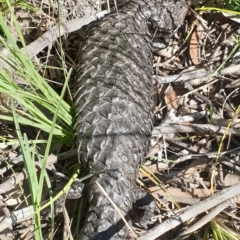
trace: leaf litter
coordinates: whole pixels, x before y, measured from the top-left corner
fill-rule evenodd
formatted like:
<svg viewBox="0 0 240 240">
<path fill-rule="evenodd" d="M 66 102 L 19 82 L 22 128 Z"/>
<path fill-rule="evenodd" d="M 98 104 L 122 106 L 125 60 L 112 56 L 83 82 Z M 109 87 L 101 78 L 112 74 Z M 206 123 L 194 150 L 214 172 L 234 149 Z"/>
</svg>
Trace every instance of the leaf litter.
<svg viewBox="0 0 240 240">
<path fill-rule="evenodd" d="M 226 14 L 215 11 L 197 11 L 192 10 L 187 17 L 183 27 L 175 33 L 167 48 L 154 53 L 153 62 L 154 71 L 153 82 L 154 86 L 155 120 L 150 150 L 146 158 L 146 162 L 139 175 L 139 180 L 154 197 L 158 205 L 156 216 L 153 220 L 153 225 L 164 228 L 166 220 L 173 219 L 185 212 L 191 212 L 191 207 L 196 206 L 205 200 L 213 201 L 212 208 L 201 211 L 196 211 L 185 220 L 184 228 L 169 229 L 163 230 L 155 239 L 173 239 L 177 236 L 188 239 L 194 231 L 198 236 L 203 237 L 205 229 L 201 227 L 210 222 L 221 222 L 222 226 L 227 227 L 239 234 L 239 192 L 234 188 L 236 194 L 229 194 L 229 198 L 225 197 L 222 204 L 214 200 L 214 196 L 219 198 L 219 194 L 229 186 L 240 184 L 239 141 L 239 112 L 240 62 L 239 43 L 240 26 L 238 21 Z M 13 126 L 7 122 L 1 124 L 1 177 L 1 200 L 2 218 L 8 218 L 12 212 L 8 209 L 26 209 L 18 204 L 22 201 L 19 186 L 27 189 L 25 171 L 22 164 L 21 154 L 14 143 L 16 136 Z M 35 40 L 57 22 L 57 5 L 53 5 L 49 8 L 48 3 L 44 3 L 41 14 L 32 13 L 29 17 L 22 7 L 15 9 L 18 20 L 25 28 L 24 36 L 29 43 Z M 84 36 L 84 31 L 73 32 L 63 39 L 64 49 L 66 53 L 66 69 L 75 66 L 79 44 Z M 57 67 L 61 67 L 56 48 L 51 45 L 48 49 L 42 49 L 35 58 L 36 63 Z M 42 72 L 43 77 L 55 82 L 63 77 L 63 72 L 53 68 Z M 76 17 L 76 6 L 71 6 L 67 0 L 61 13 L 66 21 Z M 58 167 L 59 159 L 68 159 L 63 153 L 59 153 L 57 163 L 54 157 L 49 156 L 49 172 L 61 175 Z M 29 232 L 29 226 L 21 220 L 17 230 L 25 237 Z M 136 226 L 132 228 L 144 238 L 151 233 L 151 229 L 146 232 Z M 76 158 L 63 162 L 72 168 L 76 163 Z M 81 5 L 82 13 L 95 11 L 90 6 L 86 12 L 86 5 Z M 9 104 L 5 96 L 1 94 L 3 105 Z M 54 152 L 62 152 L 64 147 L 60 144 Z M 16 32 L 11 25 L 11 31 L 18 42 Z M 14 167 L 17 175 L 11 173 L 10 166 Z M 9 222 L 3 230 L 14 224 Z M 59 88 L 59 83 L 53 83 L 54 87 Z M 65 175 L 69 175 L 69 171 L 63 170 Z M 43 200 L 48 200 L 48 196 L 43 196 Z M 205 213 L 214 212 L 207 217 Z M 57 181 L 51 175 L 52 182 Z M 8 145 L 9 138 L 13 143 Z M 45 221 L 42 228 L 47 226 Z M 230 199 L 232 203 L 225 203 Z M 13 186 L 10 180 L 14 180 Z M 31 31 L 30 25 L 34 26 Z M 12 234 L 7 230 L 8 235 Z"/>
</svg>

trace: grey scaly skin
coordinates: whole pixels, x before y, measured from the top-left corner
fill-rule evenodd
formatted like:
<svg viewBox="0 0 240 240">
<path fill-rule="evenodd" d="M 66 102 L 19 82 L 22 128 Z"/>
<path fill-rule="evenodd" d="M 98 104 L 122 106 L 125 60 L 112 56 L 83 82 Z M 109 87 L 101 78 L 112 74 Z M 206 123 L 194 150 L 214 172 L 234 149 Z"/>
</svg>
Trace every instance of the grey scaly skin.
<svg viewBox="0 0 240 240">
<path fill-rule="evenodd" d="M 137 201 L 135 178 L 139 165 L 143 161 L 148 149 L 153 123 L 152 77 L 153 73 L 152 64 L 152 42 L 153 34 L 149 29 L 153 27 L 163 31 L 163 36 L 171 34 L 184 20 L 188 7 L 184 0 L 176 1 L 139 0 L 127 2 L 117 12 L 105 17 L 103 21 L 88 30 L 87 37 L 82 49 L 77 74 L 77 81 L 74 96 L 74 100 L 76 112 L 76 119 L 75 130 L 78 148 L 79 160 L 84 167 L 87 173 L 104 172 L 92 177 L 87 186 L 87 191 L 89 202 L 89 208 L 85 223 L 81 231 L 80 240 L 91 239 L 100 240 L 128 238 L 128 232 L 117 212 L 104 195 L 94 183 L 96 181 L 100 184 L 125 217 L 129 220 L 129 212 L 132 208 L 133 203 Z"/>
</svg>

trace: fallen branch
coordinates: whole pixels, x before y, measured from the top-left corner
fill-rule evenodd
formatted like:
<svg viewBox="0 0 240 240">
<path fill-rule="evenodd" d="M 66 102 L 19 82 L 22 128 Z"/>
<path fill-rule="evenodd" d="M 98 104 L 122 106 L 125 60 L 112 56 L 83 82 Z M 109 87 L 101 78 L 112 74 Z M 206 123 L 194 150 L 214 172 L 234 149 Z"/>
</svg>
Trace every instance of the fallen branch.
<svg viewBox="0 0 240 240">
<path fill-rule="evenodd" d="M 61 22 L 59 27 L 58 25 L 50 29 L 46 32 L 40 37 L 36 40 L 27 46 L 27 49 L 29 54 L 31 58 L 37 54 L 53 42 L 57 40 L 59 37 L 64 35 L 75 31 L 78 30 L 84 26 L 89 24 L 94 21 L 95 21 L 99 18 L 103 17 L 109 12 L 107 11 L 102 11 L 96 16 L 92 15 L 79 18 L 69 21 Z"/>
<path fill-rule="evenodd" d="M 32 58 L 46 47 L 58 39 L 59 37 L 77 30 L 84 26 L 89 24 L 94 21 L 105 16 L 108 12 L 109 11 L 101 11 L 97 16 L 91 15 L 76 19 L 70 21 L 66 21 L 62 22 L 58 27 L 58 25 L 54 26 L 33 42 L 31 43 L 26 47 L 29 57 Z M 8 50 L 9 49 L 3 48 L 0 52 L 3 57 L 3 60 L 1 57 L 0 62 L 0 66 L 3 68 L 10 68 L 10 66 L 3 61 L 4 57 L 6 58 L 10 54 Z M 24 54 L 24 48 L 21 48 L 21 50 Z"/>
<path fill-rule="evenodd" d="M 240 130 L 232 128 L 228 128 L 228 129 L 225 127 L 212 125 L 210 124 L 201 124 L 181 125 L 169 125 L 165 124 L 154 128 L 152 132 L 152 136 L 157 136 L 157 137 L 164 134 L 168 134 L 187 133 L 192 133 L 192 132 L 204 135 L 205 134 L 216 134 L 221 135 L 226 134 L 227 136 L 230 135 L 240 135 Z"/>
<path fill-rule="evenodd" d="M 168 219 L 162 223 L 150 230 L 144 235 L 139 238 L 139 240 L 153 240 L 157 238 L 167 232 L 183 223 L 192 218 L 204 212 L 209 210 L 226 201 L 234 198 L 239 199 L 240 195 L 240 183 L 239 183 L 220 191 L 214 195 L 191 207 L 183 213 L 178 216 Z"/>
<path fill-rule="evenodd" d="M 214 70 L 206 70 L 205 68 L 201 68 L 199 69 L 195 69 L 191 70 L 175 75 L 155 76 L 153 76 L 153 81 L 158 81 L 156 82 L 160 84 L 169 83 L 184 82 L 188 81 L 189 84 L 196 85 L 200 84 L 208 80 L 209 80 L 210 76 L 216 71 Z M 240 66 L 239 64 L 237 65 L 232 65 L 222 69 L 219 72 L 215 77 L 222 75 L 240 75 Z"/>
<path fill-rule="evenodd" d="M 181 239 L 182 239 L 186 236 L 197 230 L 209 222 L 220 213 L 225 209 L 230 206 L 233 206 L 235 202 L 240 200 L 240 195 L 237 195 L 239 196 L 234 197 L 223 202 L 217 206 L 213 209 L 207 214 L 198 221 L 188 228 L 188 229 L 184 231 L 179 235 Z"/>
</svg>

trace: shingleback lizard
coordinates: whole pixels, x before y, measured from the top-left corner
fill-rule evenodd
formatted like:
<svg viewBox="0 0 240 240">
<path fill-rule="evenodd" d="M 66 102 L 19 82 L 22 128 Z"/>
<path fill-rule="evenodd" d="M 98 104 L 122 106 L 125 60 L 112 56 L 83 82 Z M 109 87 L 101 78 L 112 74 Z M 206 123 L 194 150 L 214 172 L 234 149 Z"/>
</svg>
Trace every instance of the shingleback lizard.
<svg viewBox="0 0 240 240">
<path fill-rule="evenodd" d="M 133 203 L 137 201 L 135 178 L 139 165 L 143 161 L 148 148 L 153 122 L 152 79 L 153 71 L 152 62 L 153 40 L 154 28 L 162 33 L 163 38 L 168 37 L 182 24 L 188 10 L 188 4 L 183 0 L 136 0 L 125 3 L 118 11 L 107 16 L 101 21 L 88 29 L 87 36 L 81 52 L 77 74 L 77 81 L 74 96 L 74 101 L 76 112 L 76 119 L 75 130 L 78 148 L 79 160 L 88 173 L 103 172 L 92 177 L 89 182 L 87 191 L 89 202 L 89 208 L 84 225 L 81 231 L 80 240 L 93 239 L 97 240 L 118 239 L 128 239 L 128 232 L 117 212 L 104 195 L 94 183 L 96 181 L 101 185 L 126 218 L 129 219 L 129 212 L 132 208 Z"/>
</svg>

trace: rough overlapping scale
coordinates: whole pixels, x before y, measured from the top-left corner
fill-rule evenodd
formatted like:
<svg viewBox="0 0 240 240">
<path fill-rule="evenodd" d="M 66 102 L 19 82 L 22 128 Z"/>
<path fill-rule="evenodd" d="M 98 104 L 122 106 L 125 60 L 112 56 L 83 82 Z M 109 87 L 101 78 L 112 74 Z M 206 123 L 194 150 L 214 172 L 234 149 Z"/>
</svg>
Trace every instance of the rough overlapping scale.
<svg viewBox="0 0 240 240">
<path fill-rule="evenodd" d="M 109 196 L 118 207 L 124 216 L 128 218 L 132 205 L 136 201 L 135 190 L 135 177 L 139 163 L 143 160 L 148 148 L 153 123 L 152 104 L 152 37 L 149 31 L 149 23 L 164 27 L 168 21 L 171 29 L 174 25 L 172 16 L 167 15 L 168 11 L 163 12 L 160 6 L 165 5 L 164 1 L 158 0 L 144 0 L 136 1 L 132 0 L 125 5 L 116 13 L 109 15 L 101 22 L 88 29 L 88 36 L 82 48 L 78 69 L 74 99 L 76 112 L 76 120 L 75 129 L 79 156 L 79 160 L 83 165 L 88 173 L 96 173 L 87 184 L 89 203 L 89 209 L 85 224 L 81 232 L 80 240 L 91 239 L 101 240 L 127 238 L 127 232 L 119 215 L 104 195 L 93 182 L 97 181 L 103 187 Z M 171 13 L 175 3 L 184 1 L 168 0 L 168 4 L 173 3 Z"/>
<path fill-rule="evenodd" d="M 145 18 L 137 16 L 138 27 L 134 26 L 132 18 L 137 13 L 139 5 L 135 3 L 118 14 L 110 16 L 94 30 L 90 30 L 86 43 L 82 50 L 82 55 L 78 72 L 78 80 L 75 93 L 76 119 L 75 131 L 77 133 L 78 148 L 80 161 L 85 165 L 89 172 L 105 172 L 93 177 L 89 185 L 90 208 L 85 225 L 82 230 L 81 239 L 102 239 L 108 239 L 109 233 L 112 238 L 126 237 L 126 229 L 121 230 L 123 225 L 118 214 L 98 188 L 92 182 L 98 181 L 126 217 L 135 200 L 135 177 L 139 162 L 143 160 L 147 149 L 152 127 L 152 116 L 151 77 L 152 73 L 151 58 L 151 42 Z"/>
</svg>

